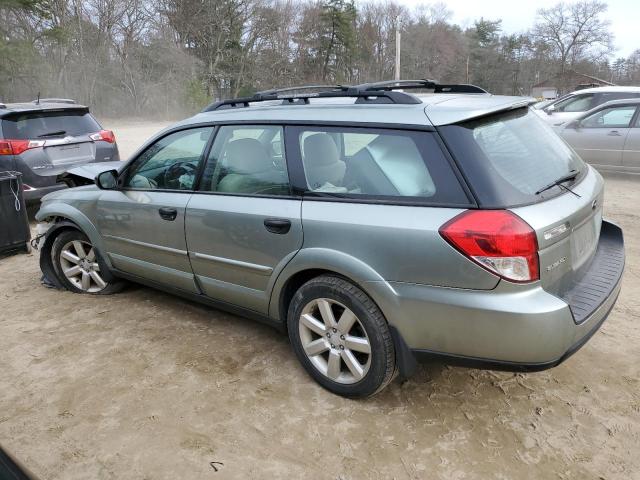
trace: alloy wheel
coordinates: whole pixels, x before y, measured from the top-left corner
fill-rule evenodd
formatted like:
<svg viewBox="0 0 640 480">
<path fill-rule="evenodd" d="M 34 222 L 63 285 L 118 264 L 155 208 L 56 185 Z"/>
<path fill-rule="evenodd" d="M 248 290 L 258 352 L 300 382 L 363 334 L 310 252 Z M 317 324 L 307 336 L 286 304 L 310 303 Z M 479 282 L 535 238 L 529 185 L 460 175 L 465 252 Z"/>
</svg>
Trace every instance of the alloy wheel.
<svg viewBox="0 0 640 480">
<path fill-rule="evenodd" d="M 100 268 L 96 258 L 95 248 L 89 243 L 81 240 L 72 240 L 64 245 L 61 250 L 59 259 L 61 270 L 64 275 L 71 284 L 82 291 L 90 293 L 97 293 L 107 287 L 107 282 L 104 281 L 100 274 Z"/>
<path fill-rule="evenodd" d="M 302 310 L 299 321 L 299 333 L 303 349 L 308 358 L 314 367 L 325 376 L 333 381 L 344 384 L 355 384 L 365 377 L 371 364 L 371 346 L 366 331 L 354 312 L 341 303 L 329 298 L 319 298 L 311 301 Z"/>
</svg>

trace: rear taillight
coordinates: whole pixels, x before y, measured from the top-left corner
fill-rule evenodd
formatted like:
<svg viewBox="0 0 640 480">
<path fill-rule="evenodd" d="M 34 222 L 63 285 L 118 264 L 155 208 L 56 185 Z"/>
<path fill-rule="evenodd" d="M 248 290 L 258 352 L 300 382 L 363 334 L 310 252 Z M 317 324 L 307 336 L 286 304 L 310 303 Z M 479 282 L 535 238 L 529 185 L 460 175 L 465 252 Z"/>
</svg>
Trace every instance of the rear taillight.
<svg viewBox="0 0 640 480">
<path fill-rule="evenodd" d="M 538 245 L 535 232 L 526 222 L 512 212 L 504 210 L 469 210 L 455 217 L 442 226 L 439 231 L 442 237 L 462 253 L 486 269 L 508 280 L 516 282 L 527 282 L 539 280 L 539 272 Z"/>
<path fill-rule="evenodd" d="M 102 130 L 98 132 L 90 135 L 89 136 L 90 138 L 95 141 L 105 141 L 109 143 L 114 143 L 115 141 L 115 136 L 113 132 L 109 130 Z"/>
<path fill-rule="evenodd" d="M 44 140 L 22 140 L 0 139 L 0 155 L 19 155 L 25 151 L 30 149 L 37 148 L 44 146 L 45 142 Z"/>
</svg>

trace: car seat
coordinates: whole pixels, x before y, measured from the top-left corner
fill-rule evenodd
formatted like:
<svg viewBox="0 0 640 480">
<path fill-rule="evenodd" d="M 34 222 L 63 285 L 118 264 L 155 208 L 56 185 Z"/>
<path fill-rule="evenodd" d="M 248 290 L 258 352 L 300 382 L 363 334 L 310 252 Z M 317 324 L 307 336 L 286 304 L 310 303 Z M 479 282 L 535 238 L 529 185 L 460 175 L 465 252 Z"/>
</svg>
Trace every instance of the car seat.
<svg viewBox="0 0 640 480">
<path fill-rule="evenodd" d="M 303 159 L 304 167 L 308 185 L 313 190 L 319 189 L 328 183 L 334 186 L 338 186 L 342 185 L 346 169 L 346 164 L 341 160 L 337 147 L 333 139 L 327 133 L 318 133 L 309 136 L 304 139 L 303 147 L 304 151 Z"/>
<path fill-rule="evenodd" d="M 245 138 L 232 141 L 227 146 L 227 154 L 225 164 L 227 173 L 220 181 L 214 190 L 222 192 L 239 193 L 257 193 L 263 190 L 267 190 L 273 187 L 284 186 L 288 183 L 284 173 L 276 170 L 265 148 L 257 139 Z"/>
</svg>

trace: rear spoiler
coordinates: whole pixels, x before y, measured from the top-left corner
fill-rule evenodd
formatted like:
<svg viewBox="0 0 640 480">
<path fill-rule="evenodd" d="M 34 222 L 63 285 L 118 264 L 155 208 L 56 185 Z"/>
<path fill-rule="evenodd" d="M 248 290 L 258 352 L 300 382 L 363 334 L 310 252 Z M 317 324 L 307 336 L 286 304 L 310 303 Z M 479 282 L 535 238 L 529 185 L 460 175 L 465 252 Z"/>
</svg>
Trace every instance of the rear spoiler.
<svg viewBox="0 0 640 480">
<path fill-rule="evenodd" d="M 445 102 L 427 105 L 425 109 L 425 113 L 434 126 L 441 126 L 455 124 L 493 115 L 500 113 L 528 107 L 538 101 L 534 98 L 512 97 L 513 100 L 503 103 L 488 105 L 480 105 L 474 110 L 466 108 L 460 108 L 459 104 L 456 108 L 447 108 L 441 109 L 441 105 L 445 105 L 449 106 L 449 102 Z M 491 97 L 495 99 L 500 97 Z"/>
<path fill-rule="evenodd" d="M 7 112 L 3 112 L 2 118 L 10 118 L 15 116 L 27 115 L 33 113 L 48 113 L 71 112 L 80 112 L 89 113 L 89 108 L 86 106 L 74 104 L 64 105 L 60 104 L 60 106 L 36 105 L 32 108 L 15 110 L 8 110 Z"/>
</svg>

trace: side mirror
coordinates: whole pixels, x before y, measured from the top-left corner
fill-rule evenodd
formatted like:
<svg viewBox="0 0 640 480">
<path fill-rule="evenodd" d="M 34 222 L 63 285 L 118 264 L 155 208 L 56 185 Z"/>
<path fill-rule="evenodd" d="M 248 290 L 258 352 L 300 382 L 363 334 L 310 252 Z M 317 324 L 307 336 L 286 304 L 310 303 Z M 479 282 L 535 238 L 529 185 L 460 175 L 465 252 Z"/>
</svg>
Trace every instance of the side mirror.
<svg viewBox="0 0 640 480">
<path fill-rule="evenodd" d="M 118 172 L 114 169 L 102 172 L 95 177 L 95 182 L 98 188 L 106 190 L 114 190 L 117 186 Z"/>
<path fill-rule="evenodd" d="M 568 128 L 578 130 L 580 127 L 581 126 L 581 122 L 578 120 L 574 120 L 567 124 L 566 128 Z"/>
<path fill-rule="evenodd" d="M 545 113 L 548 113 L 546 114 L 550 115 L 555 111 L 555 107 L 552 103 L 552 105 L 550 105 L 544 109 Z"/>
</svg>

